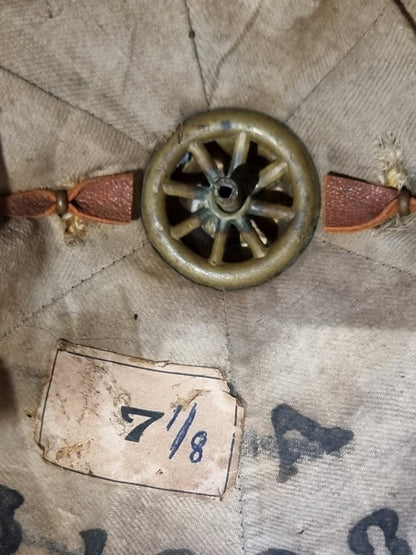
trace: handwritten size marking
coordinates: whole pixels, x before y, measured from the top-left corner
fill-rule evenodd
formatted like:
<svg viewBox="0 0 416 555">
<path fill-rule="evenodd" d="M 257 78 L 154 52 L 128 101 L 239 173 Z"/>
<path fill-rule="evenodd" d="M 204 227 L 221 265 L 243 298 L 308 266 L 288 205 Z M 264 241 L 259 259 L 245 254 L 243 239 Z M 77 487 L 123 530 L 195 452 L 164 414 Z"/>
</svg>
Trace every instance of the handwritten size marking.
<svg viewBox="0 0 416 555">
<path fill-rule="evenodd" d="M 139 442 L 142 435 L 146 428 L 164 416 L 164 413 L 160 412 L 152 411 L 126 406 L 121 406 L 121 414 L 124 420 L 129 423 L 133 423 L 133 418 L 131 418 L 131 414 L 148 417 L 148 419 L 137 426 L 124 438 L 128 441 Z"/>
<path fill-rule="evenodd" d="M 170 446 L 170 450 L 169 459 L 172 459 L 178 450 L 185 438 L 194 420 L 196 413 L 197 407 L 196 403 L 194 403 L 191 410 L 184 423 L 180 429 L 177 435 Z"/>
<path fill-rule="evenodd" d="M 191 445 L 192 449 L 191 453 L 189 457 L 192 463 L 197 463 L 201 461 L 203 456 L 203 448 L 207 441 L 207 432 L 203 431 L 198 431 L 193 437 L 191 441 Z"/>
<path fill-rule="evenodd" d="M 98 478 L 177 492 L 219 497 L 235 482 L 242 432 L 243 409 L 231 393 L 225 378 L 218 369 L 149 361 L 70 344 L 60 341 L 51 357 L 50 380 L 44 391 L 42 406 L 37 416 L 36 431 L 44 458 L 66 469 Z"/>
<path fill-rule="evenodd" d="M 126 406 L 121 406 L 121 412 L 122 418 L 130 424 L 134 421 L 130 415 L 144 416 L 148 418 L 139 425 L 134 428 L 124 439 L 127 441 L 139 442 L 144 431 L 152 424 L 163 417 L 165 413 Z M 172 459 L 184 441 L 195 418 L 197 411 L 197 404 L 194 403 L 189 413 L 170 446 L 169 459 Z M 206 431 L 200 430 L 194 434 L 190 442 L 191 450 L 189 457 L 191 463 L 198 463 L 202 460 L 203 454 L 203 448 L 207 441 L 208 435 Z M 175 409 L 171 418 L 166 426 L 166 430 L 170 431 L 183 407 L 179 404 Z"/>
</svg>

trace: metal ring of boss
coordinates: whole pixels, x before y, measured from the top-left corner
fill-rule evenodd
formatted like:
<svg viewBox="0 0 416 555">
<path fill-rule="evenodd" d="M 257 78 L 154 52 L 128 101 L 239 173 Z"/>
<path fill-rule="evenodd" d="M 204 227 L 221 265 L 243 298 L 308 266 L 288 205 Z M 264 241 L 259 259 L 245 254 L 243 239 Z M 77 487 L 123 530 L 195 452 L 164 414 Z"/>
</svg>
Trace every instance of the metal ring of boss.
<svg viewBox="0 0 416 555">
<path fill-rule="evenodd" d="M 220 289 L 234 289 L 257 285 L 278 274 L 294 262 L 312 238 L 320 209 L 320 189 L 316 171 L 310 156 L 299 138 L 284 124 L 261 113 L 239 109 L 221 109 L 192 117 L 183 123 L 161 148 L 153 154 L 146 169 L 142 193 L 142 217 L 146 231 L 153 246 L 170 265 L 186 277 L 198 283 Z"/>
</svg>

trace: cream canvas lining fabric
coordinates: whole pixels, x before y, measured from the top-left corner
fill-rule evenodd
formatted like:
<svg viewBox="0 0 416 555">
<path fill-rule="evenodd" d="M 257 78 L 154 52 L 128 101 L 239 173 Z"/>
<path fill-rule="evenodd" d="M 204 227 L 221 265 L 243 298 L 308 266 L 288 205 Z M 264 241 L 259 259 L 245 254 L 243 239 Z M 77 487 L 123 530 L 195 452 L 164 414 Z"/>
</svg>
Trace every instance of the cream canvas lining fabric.
<svg viewBox="0 0 416 555">
<path fill-rule="evenodd" d="M 139 219 L 124 227 L 90 224 L 85 242 L 68 245 L 58 216 L 37 221 L 7 220 L 0 221 L 0 456 L 0 553 L 10 553 L 13 537 L 19 553 L 202 554 L 409 554 L 416 550 L 415 332 L 416 312 L 413 298 L 416 266 L 414 226 L 369 231 L 348 235 L 324 235 L 320 223 L 311 244 L 294 265 L 277 278 L 257 288 L 226 293 L 195 285 L 168 267 L 151 247 Z M 331 170 L 374 181 L 374 144 L 380 133 L 395 132 L 401 142 L 409 169 L 414 172 L 416 56 L 414 1 L 235 0 L 225 3 L 200 1 L 21 1 L 0 1 L 0 84 L 1 194 L 40 187 L 57 188 L 66 179 L 143 169 L 153 149 L 163 142 L 184 118 L 215 107 L 238 106 L 263 111 L 286 122 L 302 139 L 313 156 L 320 176 Z M 50 351 L 58 339 L 148 359 L 220 368 L 245 406 L 245 426 L 237 487 L 220 501 L 112 483 L 66 471 L 43 461 L 36 446 L 33 422 L 47 374 Z"/>
</svg>

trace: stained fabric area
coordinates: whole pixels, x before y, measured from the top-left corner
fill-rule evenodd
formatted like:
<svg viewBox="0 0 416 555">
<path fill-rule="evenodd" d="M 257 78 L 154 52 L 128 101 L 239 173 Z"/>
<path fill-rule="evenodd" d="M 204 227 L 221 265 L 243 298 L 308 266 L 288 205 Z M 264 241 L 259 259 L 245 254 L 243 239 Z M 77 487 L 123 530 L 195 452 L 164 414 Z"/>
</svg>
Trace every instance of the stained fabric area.
<svg viewBox="0 0 416 555">
<path fill-rule="evenodd" d="M 324 234 L 321 221 L 309 246 L 295 263 L 277 277 L 257 287 L 227 292 L 197 285 L 173 270 L 152 247 L 139 218 L 124 226 L 89 223 L 83 240 L 67 241 L 64 222 L 56 215 L 41 220 L 0 219 L 0 553 L 40 554 L 207 555 L 411 554 L 416 551 L 416 393 L 415 222 L 348 234 Z M 1 0 L 0 9 L 0 195 L 37 188 L 61 189 L 82 178 L 135 171 L 139 182 L 151 154 L 190 116 L 220 107 L 238 107 L 261 111 L 286 123 L 304 142 L 316 165 L 320 179 L 330 171 L 376 182 L 375 144 L 381 135 L 394 132 L 401 145 L 408 172 L 415 174 L 416 0 L 232 0 L 224 3 L 195 0 L 113 1 Z M 59 339 L 132 357 L 219 369 L 244 407 L 244 430 L 236 486 L 219 499 L 124 484 L 71 472 L 43 460 L 36 442 L 34 422 L 48 375 L 51 351 Z M 281 231 L 259 220 L 265 243 L 274 241 Z M 216 142 L 208 146 L 212 154 L 229 158 Z M 262 158 L 253 151 L 251 161 L 261 170 Z M 207 226 L 202 235 L 211 246 L 213 233 Z M 247 256 L 246 244 L 239 243 L 239 258 Z M 289 189 L 284 199 L 289 208 L 293 200 Z M 179 208 L 190 214 L 195 210 L 184 203 Z M 179 211 L 173 207 L 172 226 Z"/>
</svg>

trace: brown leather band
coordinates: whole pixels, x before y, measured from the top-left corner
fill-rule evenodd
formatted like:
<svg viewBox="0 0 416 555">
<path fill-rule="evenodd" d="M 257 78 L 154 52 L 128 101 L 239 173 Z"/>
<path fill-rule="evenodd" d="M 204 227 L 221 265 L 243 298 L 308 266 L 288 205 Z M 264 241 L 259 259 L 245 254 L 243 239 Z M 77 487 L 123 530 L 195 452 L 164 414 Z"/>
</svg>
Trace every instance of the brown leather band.
<svg viewBox="0 0 416 555">
<path fill-rule="evenodd" d="M 323 186 L 323 218 L 324 230 L 328 232 L 349 232 L 365 230 L 379 225 L 396 214 L 405 215 L 416 210 L 416 199 L 411 196 L 409 191 L 403 190 L 399 192 L 394 189 L 339 175 L 329 174 L 324 177 Z"/>
<path fill-rule="evenodd" d="M 55 191 L 49 190 L 33 190 L 12 194 L 0 199 L 0 215 L 10 217 L 38 218 L 55 213 L 62 215 L 67 212 L 76 215 L 81 218 L 105 223 L 118 224 L 128 223 L 131 219 L 133 206 L 133 172 L 115 175 L 98 177 L 85 180 L 68 191 L 62 190 Z"/>
<path fill-rule="evenodd" d="M 88 219 L 104 223 L 127 223 L 131 220 L 133 197 L 133 173 L 125 173 L 116 175 L 99 177 L 85 180 L 68 192 L 69 207 L 67 211 L 84 219 Z"/>
<path fill-rule="evenodd" d="M 45 216 L 52 214 L 55 210 L 56 197 L 54 192 L 49 190 L 34 190 L 30 191 L 20 192 L 1 198 L 0 199 L 0 215 L 4 216 L 13 217 L 35 218 Z"/>
</svg>

